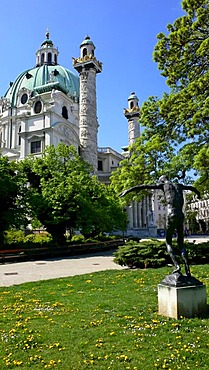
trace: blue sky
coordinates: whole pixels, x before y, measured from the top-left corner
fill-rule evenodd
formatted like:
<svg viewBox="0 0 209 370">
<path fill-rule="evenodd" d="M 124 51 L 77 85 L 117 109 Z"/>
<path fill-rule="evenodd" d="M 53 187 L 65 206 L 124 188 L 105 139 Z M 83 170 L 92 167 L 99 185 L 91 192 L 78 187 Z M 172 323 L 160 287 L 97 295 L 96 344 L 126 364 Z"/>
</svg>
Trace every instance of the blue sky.
<svg viewBox="0 0 209 370">
<path fill-rule="evenodd" d="M 59 63 L 74 72 L 72 65 L 72 57 L 78 57 L 80 52 L 79 46 L 88 33 L 96 46 L 95 56 L 103 63 L 103 72 L 97 76 L 97 110 L 100 127 L 98 140 L 99 146 L 109 146 L 120 152 L 122 146 L 127 145 L 128 136 L 127 121 L 123 115 L 123 108 L 127 107 L 127 99 L 131 92 L 135 92 L 138 96 L 140 105 L 151 95 L 161 96 L 163 92 L 167 90 L 165 79 L 161 76 L 156 63 L 152 62 L 152 53 L 157 40 L 156 35 L 161 32 L 166 32 L 166 25 L 184 14 L 179 0 L 123 0 L 119 1 L 109 0 L 28 0 L 8 0 L 1 3 L 0 22 L 1 47 L 0 78 L 0 96 L 4 95 L 9 85 L 22 71 L 35 66 L 35 53 L 45 38 L 45 33 L 48 26 L 50 33 L 50 37 L 59 49 Z"/>
</svg>

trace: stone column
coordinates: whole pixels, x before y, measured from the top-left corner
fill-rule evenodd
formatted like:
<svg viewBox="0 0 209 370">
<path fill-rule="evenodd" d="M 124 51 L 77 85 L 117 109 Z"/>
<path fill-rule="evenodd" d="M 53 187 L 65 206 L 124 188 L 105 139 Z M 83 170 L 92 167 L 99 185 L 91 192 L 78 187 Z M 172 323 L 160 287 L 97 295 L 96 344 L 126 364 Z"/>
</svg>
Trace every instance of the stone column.
<svg viewBox="0 0 209 370">
<path fill-rule="evenodd" d="M 81 148 L 81 155 L 85 161 L 89 163 L 93 166 L 94 172 L 97 172 L 97 139 L 98 125 L 96 113 L 96 71 L 93 67 L 88 70 L 87 71 L 84 67 L 83 70 L 80 74 L 80 107 L 79 116 L 80 118 L 79 133 Z"/>
<path fill-rule="evenodd" d="M 97 153 L 98 151 L 97 144 L 97 134 L 98 128 L 97 115 L 96 92 L 96 74 L 102 72 L 102 64 L 96 58 L 94 54 L 95 46 L 89 36 L 87 35 L 83 41 L 80 46 L 80 58 L 73 58 L 73 63 L 74 67 L 78 72 L 80 76 L 80 84 L 79 117 L 79 129 L 80 149 L 81 155 L 86 162 L 90 163 L 93 167 L 93 171 L 96 175 L 97 171 L 98 163 Z"/>
</svg>

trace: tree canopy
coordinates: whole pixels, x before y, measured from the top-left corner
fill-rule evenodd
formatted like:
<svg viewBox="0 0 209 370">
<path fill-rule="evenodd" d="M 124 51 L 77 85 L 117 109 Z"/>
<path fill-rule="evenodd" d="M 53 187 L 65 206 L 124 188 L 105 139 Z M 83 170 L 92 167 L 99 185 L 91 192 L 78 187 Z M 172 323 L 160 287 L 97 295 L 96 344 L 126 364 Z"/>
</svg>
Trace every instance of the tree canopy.
<svg viewBox="0 0 209 370">
<path fill-rule="evenodd" d="M 66 240 L 64 236 L 66 229 L 70 230 L 74 229 L 79 230 L 85 235 L 94 235 L 103 232 L 109 232 L 115 229 L 125 228 L 126 223 L 126 219 L 118 200 L 114 196 L 105 186 L 101 184 L 95 176 L 91 176 L 92 171 L 91 166 L 78 155 L 74 147 L 70 147 L 60 143 L 56 148 L 52 146 L 47 147 L 43 156 L 39 158 L 27 158 L 20 162 L 20 166 L 26 175 L 29 186 L 26 187 L 25 192 L 27 200 L 29 216 L 31 220 L 35 218 L 42 224 L 58 243 L 62 243 Z"/>
<path fill-rule="evenodd" d="M 168 35 L 161 33 L 157 35 L 158 41 L 154 51 L 154 59 L 157 63 L 162 75 L 166 78 L 166 82 L 171 89 L 171 94 L 165 94 L 159 103 L 160 112 L 165 120 L 170 135 L 174 134 L 178 132 L 179 140 L 190 138 L 202 143 L 208 141 L 209 105 L 209 0 L 182 0 L 182 7 L 186 14 L 175 21 L 173 25 L 167 25 Z"/>
<path fill-rule="evenodd" d="M 0 157 L 0 244 L 4 243 L 3 242 L 4 236 L 4 231 L 10 227 L 19 225 L 20 218 L 22 220 L 21 214 L 21 210 L 18 206 L 18 193 L 20 197 L 19 188 L 19 177 L 17 173 L 17 169 L 15 163 L 9 161 L 7 157 Z"/>
<path fill-rule="evenodd" d="M 209 0 L 182 0 L 182 5 L 185 15 L 175 20 L 173 24 L 168 24 L 166 33 L 160 33 L 156 36 L 158 40 L 153 53 L 153 57 L 166 81 L 169 87 L 169 92 L 163 94 L 162 98 L 151 96 L 142 104 L 140 122 L 144 129 L 140 139 L 130 149 L 130 157 L 121 162 L 121 167 L 113 176 L 112 182 L 117 191 L 137 184 L 135 183 L 152 182 L 160 173 L 165 173 L 171 178 L 184 178 L 185 182 L 192 182 L 191 170 L 199 176 L 197 184 L 203 191 L 208 189 L 209 180 Z M 151 175 L 144 176 L 147 170 Z M 117 180 L 120 185 L 115 185 Z"/>
</svg>

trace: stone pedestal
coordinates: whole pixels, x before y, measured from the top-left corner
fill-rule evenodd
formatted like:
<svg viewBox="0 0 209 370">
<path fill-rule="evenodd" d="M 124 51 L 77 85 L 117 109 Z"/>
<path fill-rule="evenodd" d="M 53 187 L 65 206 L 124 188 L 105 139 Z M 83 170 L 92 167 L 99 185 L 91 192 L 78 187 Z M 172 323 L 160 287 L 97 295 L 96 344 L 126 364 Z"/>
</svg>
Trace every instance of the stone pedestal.
<svg viewBox="0 0 209 370">
<path fill-rule="evenodd" d="M 207 306 L 206 287 L 198 280 L 193 277 L 188 277 L 178 273 L 169 275 L 158 285 L 158 313 L 164 316 L 177 319 L 181 316 L 191 318 L 189 317 L 199 316 L 207 311 Z"/>
</svg>

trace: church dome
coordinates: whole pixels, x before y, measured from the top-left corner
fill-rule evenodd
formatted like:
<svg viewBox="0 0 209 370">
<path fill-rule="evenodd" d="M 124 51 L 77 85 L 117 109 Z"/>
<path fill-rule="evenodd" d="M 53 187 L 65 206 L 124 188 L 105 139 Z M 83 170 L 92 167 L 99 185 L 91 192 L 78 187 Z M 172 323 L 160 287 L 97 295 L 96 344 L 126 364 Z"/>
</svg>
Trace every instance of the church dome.
<svg viewBox="0 0 209 370">
<path fill-rule="evenodd" d="M 53 43 L 49 37 L 49 32 L 46 32 L 46 38 L 40 48 L 36 53 L 36 67 L 23 72 L 17 77 L 13 83 L 11 82 L 8 90 L 4 96 L 9 100 L 12 107 L 15 107 L 17 104 L 19 93 L 22 89 L 26 89 L 30 91 L 30 95 L 33 96 L 54 90 L 58 90 L 73 97 L 79 97 L 79 77 L 69 70 L 64 67 L 60 66 L 57 61 L 58 55 L 58 49 L 54 47 Z"/>
<path fill-rule="evenodd" d="M 24 88 L 31 91 L 31 96 L 33 96 L 46 92 L 52 91 L 53 89 L 61 91 L 73 97 L 79 97 L 79 77 L 77 76 L 69 70 L 63 67 L 58 65 L 54 66 L 48 65 L 42 65 L 42 66 L 27 70 L 21 73 L 11 85 L 7 92 L 6 92 L 5 96 L 10 102 L 13 107 L 17 105 L 18 95 L 20 90 Z"/>
</svg>

